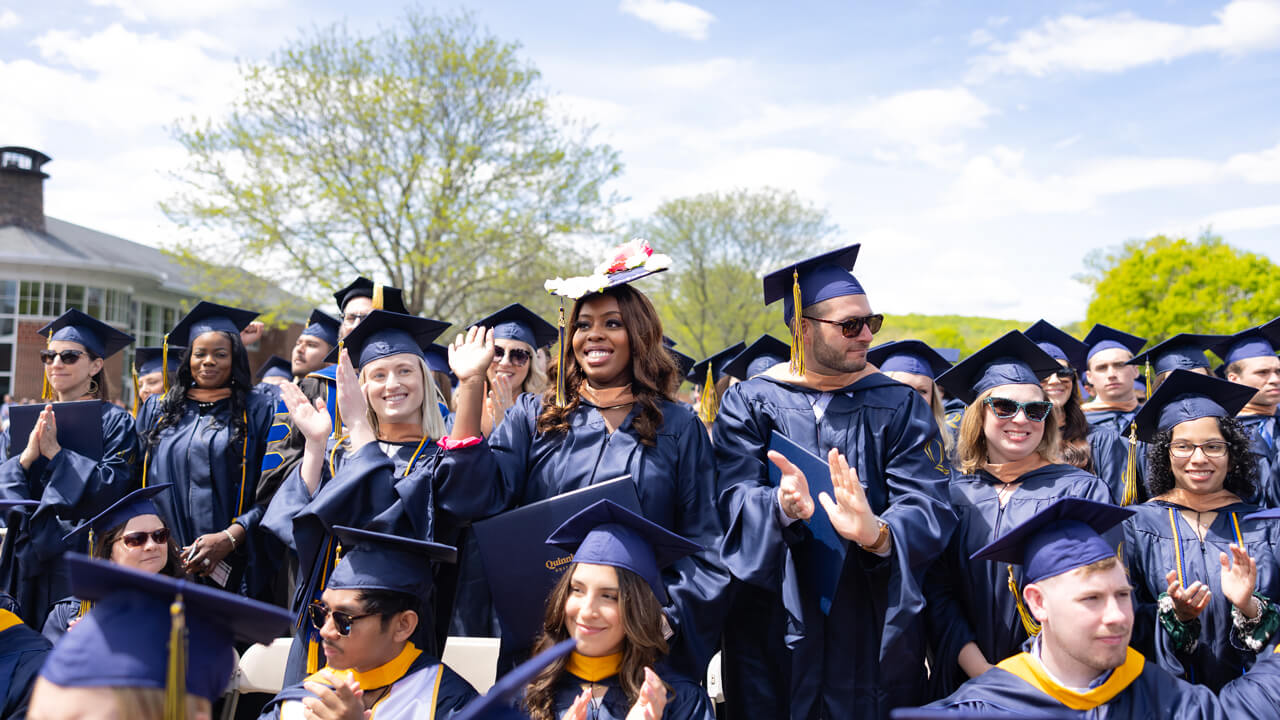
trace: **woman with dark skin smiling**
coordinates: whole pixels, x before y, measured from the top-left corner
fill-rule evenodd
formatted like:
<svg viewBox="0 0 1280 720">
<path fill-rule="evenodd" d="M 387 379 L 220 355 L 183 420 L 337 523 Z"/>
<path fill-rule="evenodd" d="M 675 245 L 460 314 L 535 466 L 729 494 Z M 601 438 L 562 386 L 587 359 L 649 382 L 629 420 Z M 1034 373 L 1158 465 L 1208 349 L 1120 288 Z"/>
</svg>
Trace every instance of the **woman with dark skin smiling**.
<svg viewBox="0 0 1280 720">
<path fill-rule="evenodd" d="M 137 424 L 145 456 L 138 475 L 143 485 L 174 482 L 174 491 L 154 499 L 161 515 L 183 552 L 184 571 L 227 590 L 239 591 L 246 564 L 246 546 L 264 508 L 253 504 L 268 435 L 274 414 L 274 398 L 253 391 L 247 355 L 239 334 L 257 314 L 202 301 L 173 328 L 167 338 L 187 345 L 175 379 L 164 394 L 150 397 L 138 413 Z"/>
</svg>

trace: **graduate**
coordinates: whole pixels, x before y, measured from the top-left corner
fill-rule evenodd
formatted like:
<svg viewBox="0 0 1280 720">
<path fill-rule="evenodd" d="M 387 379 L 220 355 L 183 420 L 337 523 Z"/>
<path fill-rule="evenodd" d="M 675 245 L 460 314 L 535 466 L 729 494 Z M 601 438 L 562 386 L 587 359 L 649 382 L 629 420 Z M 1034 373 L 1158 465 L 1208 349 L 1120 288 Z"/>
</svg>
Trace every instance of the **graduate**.
<svg viewBox="0 0 1280 720">
<path fill-rule="evenodd" d="M 960 521 L 946 551 L 928 575 L 924 587 L 934 662 L 930 665 L 935 697 L 945 696 L 1014 652 L 1040 629 L 1020 602 L 1021 572 L 1012 565 L 970 559 L 973 553 L 1065 496 L 1107 503 L 1112 498 L 1108 489 L 1095 475 L 1059 461 L 1060 436 L 1053 422 L 1052 406 L 1040 384 L 1041 378 L 1057 371 L 1059 363 L 1018 331 L 1011 331 L 941 375 L 937 380 L 955 396 L 970 402 L 962 420 L 949 488 L 951 503 Z"/>
<path fill-rule="evenodd" d="M 670 259 L 655 253 L 642 241 L 632 241 L 612 252 L 593 276 L 547 281 L 548 289 L 572 300 L 557 365 L 557 384 L 542 395 L 522 394 L 500 425 L 471 458 L 470 478 L 500 477 L 511 493 L 508 509 L 630 474 L 645 518 L 708 549 L 677 561 L 663 573 L 669 601 L 663 608 L 672 630 L 670 663 L 690 677 L 702 677 L 719 641 L 727 576 L 714 549 L 723 531 L 715 501 L 715 465 L 707 432 L 694 413 L 674 399 L 680 381 L 674 359 L 662 342 L 662 322 L 648 298 L 629 284 L 667 268 Z M 450 359 L 459 382 L 454 433 L 460 437 L 479 435 L 481 430 L 464 422 L 463 412 L 482 404 L 487 360 L 461 365 L 458 351 L 478 327 L 456 341 Z"/>
<path fill-rule="evenodd" d="M 184 554 L 184 571 L 224 589 L 239 591 L 247 563 L 246 547 L 265 508 L 254 501 L 275 404 L 271 397 L 253 391 L 247 355 L 239 333 L 257 316 L 254 312 L 201 301 L 167 335 L 186 345 L 178 372 L 164 395 L 150 397 L 139 413 L 137 425 L 145 456 L 138 473 L 143 486 L 173 482 L 173 492 L 153 498 L 163 520 Z"/>
<path fill-rule="evenodd" d="M 102 434 L 102 456 L 89 457 L 59 444 L 59 419 L 54 404 L 45 405 L 28 437 L 10 438 L 16 454 L 6 458 L 9 443 L 0 441 L 0 500 L 36 500 L 41 505 L 16 515 L 17 523 L 8 527 L 9 538 L 0 557 L 0 589 L 15 597 L 24 611 L 24 621 L 39 630 L 53 603 L 70 593 L 60 555 L 69 548 L 62 538 L 73 528 L 122 497 L 134 487 L 134 467 L 139 453 L 134 421 L 127 410 L 112 404 L 104 361 L 134 341 L 133 337 L 72 308 L 37 332 L 47 339 L 47 347 L 39 351 L 45 372 L 46 399 L 53 402 L 100 401 L 100 427 L 76 428 L 65 415 L 61 424 L 63 438 L 76 433 Z"/>
<path fill-rule="evenodd" d="M 893 707 L 917 703 L 925 694 L 925 639 L 920 582 L 925 569 L 941 554 L 956 522 L 945 489 L 949 471 L 942 436 L 926 402 L 915 391 L 868 366 L 865 355 L 883 321 L 851 272 L 860 246 L 852 245 L 770 272 L 764 279 L 765 304 L 784 299 L 783 319 L 792 330 L 791 364 L 778 365 L 726 391 L 713 437 L 720 483 L 720 508 L 728 523 L 720 553 L 735 578 L 743 582 L 726 626 L 723 657 L 727 705 L 732 716 L 795 718 L 885 718 Z M 768 452 L 774 431 L 829 462 L 834 498 L 812 497 L 803 473 L 779 453 Z M 842 565 L 811 568 L 817 542 L 806 523 L 820 501 L 844 545 Z M 780 486 L 770 481 L 770 465 L 781 468 Z M 835 586 L 834 598 L 823 599 L 821 587 Z"/>
<path fill-rule="evenodd" d="M 1259 462 L 1259 478 L 1256 496 L 1252 500 L 1265 507 L 1280 507 L 1280 422 L 1275 415 L 1280 404 L 1280 359 L 1276 355 L 1276 350 L 1280 345 L 1280 317 L 1261 326 L 1245 330 L 1212 347 L 1212 351 L 1224 360 L 1224 379 L 1256 388 L 1256 394 L 1240 412 L 1238 417 L 1254 438 L 1252 449 Z"/>
<path fill-rule="evenodd" d="M 34 720 L 70 720 L 84 718 L 127 718 L 134 720 L 210 719 L 213 703 L 225 693 L 238 660 L 232 642 L 269 643 L 288 626 L 286 611 L 232 594 L 159 574 L 143 572 L 114 563 L 70 554 L 66 557 L 75 595 L 93 603 L 93 609 L 57 643 L 40 672 L 32 697 L 28 716 Z"/>
<path fill-rule="evenodd" d="M 257 369 L 254 376 L 257 388 L 276 396 L 279 392 L 275 390 L 279 385 L 292 382 L 294 378 L 291 371 L 292 364 L 290 360 L 273 354 Z"/>
<path fill-rule="evenodd" d="M 261 379 L 257 388 L 266 391 L 276 400 L 275 414 L 263 459 L 262 472 L 256 502 L 262 505 L 268 504 L 283 478 L 283 473 L 271 472 L 289 458 L 296 459 L 296 449 L 301 444 L 295 441 L 289 421 L 288 410 L 282 400 L 277 385 L 285 383 L 298 384 L 310 373 L 324 369 L 327 365 L 326 358 L 338 344 L 339 321 L 318 310 L 313 310 L 307 325 L 299 335 L 289 360 L 272 356 L 276 362 L 275 380 Z M 263 380 L 272 384 L 264 385 Z"/>
<path fill-rule="evenodd" d="M 176 377 L 177 369 L 185 347 L 170 346 L 167 367 L 164 359 L 165 351 L 164 347 L 135 347 L 133 370 L 134 384 L 134 401 L 133 410 L 135 414 L 150 395 L 163 394 L 165 387 L 165 376 L 167 370 L 169 377 Z"/>
<path fill-rule="evenodd" d="M 32 687 L 39 670 L 50 648 L 50 642 L 24 623 L 18 613 L 19 608 L 13 607 L 13 599 L 0 592 L 0 718 L 24 718 Z M 34 501 L 0 500 L 0 518 L 16 507 L 35 508 L 39 504 Z"/>
<path fill-rule="evenodd" d="M 1088 346 L 1055 326 L 1042 319 L 1031 326 L 1023 333 L 1059 363 L 1057 372 L 1045 376 L 1040 383 L 1054 406 L 1054 419 L 1062 435 L 1061 450 L 1063 461 L 1097 475 L 1110 488 L 1113 504 L 1126 505 L 1146 500 L 1146 494 L 1142 479 L 1145 475 L 1145 446 L 1131 434 L 1123 437 L 1105 426 L 1090 424 L 1082 410 L 1077 368 L 1086 367 Z"/>
<path fill-rule="evenodd" d="M 327 357 L 338 344 L 341 322 L 319 309 L 313 309 L 308 319 L 308 324 L 299 335 L 290 358 L 290 371 L 295 383 L 309 374 L 325 368 L 328 364 Z"/>
<path fill-rule="evenodd" d="M 1212 691 L 1175 678 L 1128 645 L 1133 623 L 1132 591 L 1122 563 L 1104 535 L 1133 513 L 1132 509 L 1065 497 L 1016 527 L 974 555 L 974 559 L 1022 565 L 1027 584 L 1022 591 L 1025 604 L 1042 628 L 1028 649 L 1000 661 L 996 666 L 961 686 L 955 693 L 926 707 L 1025 716 L 1038 713 L 1071 710 L 1087 718 L 1125 718 L 1135 720 L 1222 718 Z"/>
<path fill-rule="evenodd" d="M 1122 436 L 1127 436 L 1140 403 L 1133 386 L 1139 374 L 1137 368 L 1128 364 L 1146 343 L 1146 339 L 1096 323 L 1083 341 L 1087 347 L 1084 381 L 1090 388 L 1093 398 L 1082 407 L 1090 424 L 1104 426 Z"/>
<path fill-rule="evenodd" d="M 929 405 L 944 442 L 945 454 L 950 458 L 955 444 L 955 432 L 948 425 L 941 387 L 935 384 L 936 377 L 950 368 L 953 364 L 925 343 L 917 340 L 902 340 L 885 343 L 871 348 L 867 354 L 868 362 L 878 367 L 880 371 L 892 378 L 915 389 Z"/>
<path fill-rule="evenodd" d="M 439 321 L 376 310 L 345 338 L 343 349 L 334 353 L 338 364 L 338 404 L 346 421 L 341 438 L 333 438 L 329 415 L 320 407 L 309 404 L 299 388 L 288 386 L 281 388 L 296 430 L 306 438 L 304 456 L 270 502 L 264 517 L 261 554 L 255 558 L 254 588 L 270 580 L 278 568 L 296 565 L 292 609 L 300 619 L 309 604 L 323 593 L 337 553 L 337 543 L 327 529 L 338 524 L 424 540 L 438 540 L 444 527 L 452 527 L 499 512 L 507 497 L 496 477 L 473 475 L 455 469 L 480 442 L 478 436 L 451 441 L 439 411 L 438 394 L 425 364 L 424 350 L 448 325 Z M 286 677 L 291 682 L 316 671 L 321 661 L 318 635 L 299 620 Z M 436 620 L 448 621 L 453 593 L 451 589 L 423 605 L 418 644 L 425 652 L 437 653 Z M 457 348 L 460 363 L 469 350 L 473 364 L 487 363 L 483 339 Z M 469 419 L 479 422 L 479 406 L 467 408 Z M 441 452 L 441 444 L 455 449 L 452 453 Z"/>
<path fill-rule="evenodd" d="M 495 358 L 486 373 L 486 393 L 482 426 L 483 436 L 488 437 L 504 418 L 507 410 L 514 405 L 516 397 L 524 393 L 539 394 L 546 390 L 548 383 L 545 371 L 534 362 L 536 350 L 550 346 L 558 340 L 558 329 L 521 304 L 514 303 L 470 325 L 492 329 Z"/>
<path fill-rule="evenodd" d="M 561 720 L 585 704 L 594 720 L 621 720 L 649 705 L 663 720 L 714 720 L 715 715 L 706 691 L 696 682 L 682 676 L 661 663 L 668 649 L 661 622 L 666 592 L 660 569 L 701 549 L 697 545 L 607 500 L 601 500 L 576 514 L 548 536 L 547 543 L 573 553 L 573 562 L 566 568 L 548 599 L 543 631 L 534 652 L 549 650 L 570 637 L 577 643 L 567 658 L 552 663 L 530 681 L 521 706 L 533 720 Z"/>
<path fill-rule="evenodd" d="M 1249 496 L 1256 478 L 1256 463 L 1248 448 L 1250 439 L 1233 416 L 1253 396 L 1252 388 L 1180 369 L 1172 372 L 1137 415 L 1138 435 L 1150 445 L 1148 485 L 1153 499 L 1135 507 L 1136 514 L 1126 522 L 1125 552 L 1138 606 L 1136 647 L 1172 674 L 1216 690 L 1245 672 L 1280 627 L 1280 614 L 1271 602 L 1280 590 L 1280 567 L 1274 554 L 1275 525 L 1246 520 L 1259 508 L 1241 499 Z"/>
<path fill-rule="evenodd" d="M 290 720 L 312 717 L 307 711 L 326 706 L 334 717 L 359 717 L 369 709 L 376 720 L 391 720 L 450 717 L 478 695 L 471 685 L 431 653 L 420 648 L 412 641 L 421 622 L 429 622 L 430 612 L 424 612 L 423 599 L 431 595 L 433 563 L 451 562 L 457 557 L 454 547 L 353 528 L 339 526 L 332 528 L 344 551 L 320 599 L 309 604 L 306 617 L 323 639 L 325 666 L 301 682 L 287 686 L 264 707 L 261 719 Z"/>
</svg>

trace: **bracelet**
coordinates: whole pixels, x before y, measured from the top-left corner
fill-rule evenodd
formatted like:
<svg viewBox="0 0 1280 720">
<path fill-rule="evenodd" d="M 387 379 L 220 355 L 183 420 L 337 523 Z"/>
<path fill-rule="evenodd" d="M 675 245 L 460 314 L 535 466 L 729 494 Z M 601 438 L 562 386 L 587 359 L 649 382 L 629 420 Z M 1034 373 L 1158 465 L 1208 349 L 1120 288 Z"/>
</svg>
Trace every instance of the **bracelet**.
<svg viewBox="0 0 1280 720">
<path fill-rule="evenodd" d="M 235 551 L 238 545 L 238 544 L 234 536 L 229 529 L 224 529 L 223 532 L 228 537 L 232 544 L 232 551 Z"/>
</svg>

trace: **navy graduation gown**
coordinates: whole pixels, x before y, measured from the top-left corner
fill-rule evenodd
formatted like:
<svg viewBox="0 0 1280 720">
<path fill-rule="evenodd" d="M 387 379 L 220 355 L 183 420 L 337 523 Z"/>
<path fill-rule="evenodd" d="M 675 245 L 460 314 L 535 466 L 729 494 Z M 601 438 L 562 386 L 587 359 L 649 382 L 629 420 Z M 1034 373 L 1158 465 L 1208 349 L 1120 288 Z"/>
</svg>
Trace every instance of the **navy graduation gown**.
<svg viewBox="0 0 1280 720">
<path fill-rule="evenodd" d="M 79 600 L 73 597 L 69 597 L 58 601 L 52 608 L 43 626 L 41 633 L 50 643 L 55 643 L 67 632 L 72 620 L 79 615 L 81 605 Z"/>
<path fill-rule="evenodd" d="M 659 667 L 655 671 L 672 689 L 662 714 L 662 720 L 715 720 L 715 713 L 707 693 L 701 686 L 666 668 Z M 588 719 L 593 720 L 625 720 L 631 707 L 616 675 L 593 684 L 606 686 L 607 690 L 598 705 L 588 710 Z M 557 717 L 563 717 L 584 688 L 592 684 L 565 672 L 554 688 L 554 709 Z"/>
<path fill-rule="evenodd" d="M 649 520 L 704 547 L 704 551 L 685 557 L 662 571 L 670 602 L 665 610 L 674 633 L 668 662 L 679 672 L 700 678 L 718 645 L 724 614 L 728 576 L 716 552 L 723 532 L 715 501 L 715 464 L 706 428 L 692 411 L 681 404 L 660 400 L 663 417 L 653 448 L 641 444 L 631 427 L 640 405 L 634 406 L 625 420 L 610 434 L 600 412 L 584 400 L 571 418 L 567 433 L 540 434 L 535 427 L 543 404 L 540 395 L 522 394 L 490 437 L 478 447 L 485 450 L 471 470 L 475 477 L 490 477 L 499 472 L 511 495 L 508 507 L 521 506 L 628 474 L 635 484 L 643 515 Z M 469 585 L 465 573 L 479 573 L 480 567 L 464 567 L 458 604 L 473 602 L 464 592 Z"/>
<path fill-rule="evenodd" d="M 1008 571 L 1012 567 L 1019 592 L 1022 586 L 1022 567 L 985 560 L 969 560 L 972 554 L 1063 497 L 1076 497 L 1104 503 L 1111 502 L 1110 492 L 1096 476 L 1067 464 L 1051 464 L 1024 474 L 1018 480 L 1020 485 L 1001 507 L 997 494 L 1001 482 L 983 469 L 972 475 L 954 475 L 949 485 L 951 501 L 959 522 L 944 555 L 935 563 L 924 586 L 929 632 L 933 649 L 932 678 L 935 698 L 950 694 L 969 678 L 957 664 L 959 652 L 969 642 L 975 642 L 988 662 L 994 663 L 1018 652 L 1028 637 L 1018 613 L 1015 597 L 1008 588 Z M 1111 544 L 1117 544 L 1121 534 L 1117 531 Z"/>
<path fill-rule="evenodd" d="M 1121 436 L 1107 428 L 1099 425 L 1089 426 L 1087 437 L 1090 446 L 1094 474 L 1098 476 L 1109 489 L 1111 503 L 1118 505 L 1123 505 L 1125 490 L 1124 474 L 1129 466 L 1129 441 L 1127 435 Z M 1149 495 L 1145 484 L 1146 470 L 1146 454 L 1147 444 L 1137 440 L 1134 459 L 1137 467 L 1135 477 L 1135 498 L 1132 504 L 1145 502 Z"/>
<path fill-rule="evenodd" d="M 1219 555 L 1240 539 L 1235 530 L 1237 521 L 1247 551 L 1257 562 L 1256 592 L 1274 600 L 1280 590 L 1280 568 L 1273 550 L 1279 529 L 1273 521 L 1247 521 L 1243 518 L 1258 508 L 1239 502 L 1219 509 L 1202 542 L 1191 525 L 1178 511 L 1180 506 L 1156 499 L 1133 507 L 1137 514 L 1124 522 L 1126 559 L 1135 589 L 1135 638 L 1133 645 L 1172 674 L 1216 691 L 1228 681 L 1240 676 L 1254 663 L 1255 654 L 1233 640 L 1231 603 L 1222 593 Z M 1210 586 L 1210 602 L 1200 616 L 1201 628 L 1198 647 L 1190 654 L 1176 653 L 1156 617 L 1158 597 L 1167 590 L 1166 574 L 1177 567 L 1180 556 L 1186 585 L 1199 581 Z"/>
<path fill-rule="evenodd" d="M 1280 655 L 1273 651 L 1259 658 L 1248 673 L 1227 683 L 1219 693 L 1219 698 L 1224 716 L 1236 720 L 1280 720 Z"/>
<path fill-rule="evenodd" d="M 31 692 L 38 673 L 51 647 L 50 642 L 21 621 L 17 616 L 6 610 L 0 610 L 0 646 L 0 718 L 25 718 Z"/>
<path fill-rule="evenodd" d="M 872 374 L 831 395 L 822 420 L 816 422 L 813 405 L 823 394 L 760 375 L 730 388 L 724 395 L 714 431 L 721 507 L 728 521 L 721 555 L 733 575 L 772 594 L 786 611 L 787 636 L 770 638 L 770 645 L 759 650 L 772 656 L 789 654 L 791 677 L 761 677 L 749 689 L 755 703 L 788 708 L 792 718 L 884 718 L 892 708 L 917 703 L 925 694 L 922 574 L 944 548 L 957 522 L 947 499 L 948 465 L 938 427 L 928 406 L 914 390 L 880 374 Z M 844 453 L 857 470 L 872 509 L 888 524 L 892 537 L 891 555 L 882 559 L 849 543 L 829 615 L 823 615 L 812 581 L 801 580 L 796 569 L 814 539 L 803 522 L 782 526 L 766 453 L 774 429 L 822 458 L 833 447 Z M 727 627 L 727 633 L 759 633 L 776 619 L 777 605 L 752 623 Z"/>
<path fill-rule="evenodd" d="M 1254 496 L 1245 500 L 1266 508 L 1280 507 L 1280 420 L 1274 416 L 1244 415 L 1236 418 L 1251 433 L 1251 451 L 1258 462 L 1258 476 Z"/>
<path fill-rule="evenodd" d="M 1141 405 L 1131 411 L 1124 411 L 1115 409 L 1084 411 L 1087 422 L 1091 425 L 1104 427 L 1123 437 L 1127 437 L 1132 423 Z"/>
<path fill-rule="evenodd" d="M 8 529 L 9 536 L 0 559 L 0 587 L 15 597 L 25 612 L 25 621 L 34 628 L 40 628 L 52 604 L 71 593 L 62 556 L 66 551 L 82 549 L 61 539 L 85 520 L 93 517 L 136 488 L 134 474 L 139 449 L 134 420 L 127 411 L 110 403 L 102 403 L 103 458 L 95 460 L 65 448 L 51 459 L 39 458 L 24 472 L 17 456 L 7 458 L 0 466 L 0 499 L 40 501 L 40 505 L 9 516 L 17 522 Z"/>
</svg>

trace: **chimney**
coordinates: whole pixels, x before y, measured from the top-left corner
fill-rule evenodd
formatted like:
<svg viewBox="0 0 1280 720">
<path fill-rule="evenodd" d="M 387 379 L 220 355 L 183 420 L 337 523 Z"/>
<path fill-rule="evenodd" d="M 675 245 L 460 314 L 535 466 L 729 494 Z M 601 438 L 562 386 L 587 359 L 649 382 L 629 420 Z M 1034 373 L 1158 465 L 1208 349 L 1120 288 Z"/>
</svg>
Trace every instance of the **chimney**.
<svg viewBox="0 0 1280 720">
<path fill-rule="evenodd" d="M 14 225 L 41 232 L 46 230 L 43 202 L 43 182 L 48 176 L 40 168 L 52 159 L 38 151 L 23 147 L 0 147 L 0 227 Z"/>
</svg>

